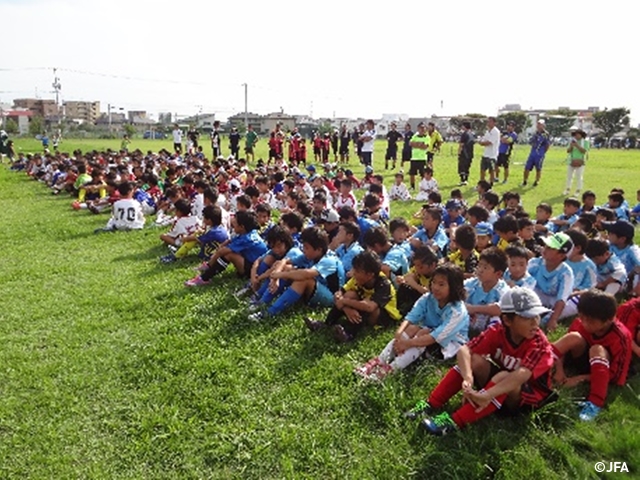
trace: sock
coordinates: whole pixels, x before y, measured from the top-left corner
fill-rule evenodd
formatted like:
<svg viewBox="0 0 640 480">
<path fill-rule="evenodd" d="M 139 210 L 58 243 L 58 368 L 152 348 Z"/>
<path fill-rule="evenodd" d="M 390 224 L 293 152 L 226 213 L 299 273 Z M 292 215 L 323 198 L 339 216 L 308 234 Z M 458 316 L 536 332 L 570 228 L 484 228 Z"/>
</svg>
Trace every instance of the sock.
<svg viewBox="0 0 640 480">
<path fill-rule="evenodd" d="M 508 395 L 506 393 L 494 398 L 482 411 L 476 413 L 476 408 L 473 404 L 469 403 L 466 404 L 456 411 L 452 416 L 452 418 L 457 425 L 461 428 L 470 423 L 475 422 L 485 417 L 490 415 L 502 407 L 502 404 Z M 490 382 L 480 391 L 483 392 L 495 385 L 494 382 Z"/>
<path fill-rule="evenodd" d="M 554 344 L 551 345 L 552 349 L 552 356 L 554 360 L 560 359 L 564 356 L 563 355 Z"/>
<path fill-rule="evenodd" d="M 340 323 L 340 319 L 342 318 L 343 314 L 342 310 L 341 310 L 334 306 L 331 309 L 327 315 L 325 319 L 325 323 L 328 325 L 334 325 Z"/>
<path fill-rule="evenodd" d="M 257 275 L 261 275 L 265 272 L 270 268 L 267 264 L 262 261 L 261 261 L 257 269 Z"/>
<path fill-rule="evenodd" d="M 609 362 L 606 358 L 598 357 L 590 358 L 590 392 L 587 400 L 599 407 L 604 407 L 605 401 L 607 395 L 609 379 Z"/>
<path fill-rule="evenodd" d="M 202 280 L 208 281 L 216 275 L 222 272 L 227 268 L 228 264 L 221 257 L 212 265 L 210 265 L 208 269 L 202 272 L 201 276 Z"/>
<path fill-rule="evenodd" d="M 267 292 L 268 292 L 269 280 L 267 279 L 262 282 L 262 283 L 257 291 L 258 292 L 255 292 L 257 297 L 260 298 Z"/>
<path fill-rule="evenodd" d="M 271 316 L 274 316 L 284 311 L 292 306 L 302 298 L 302 295 L 295 291 L 293 288 L 289 287 L 284 292 L 269 308 L 267 313 Z"/>
<path fill-rule="evenodd" d="M 463 380 L 458 366 L 454 366 L 438 384 L 429 397 L 428 402 L 432 407 L 437 408 L 441 407 L 462 388 L 462 382 Z"/>
</svg>

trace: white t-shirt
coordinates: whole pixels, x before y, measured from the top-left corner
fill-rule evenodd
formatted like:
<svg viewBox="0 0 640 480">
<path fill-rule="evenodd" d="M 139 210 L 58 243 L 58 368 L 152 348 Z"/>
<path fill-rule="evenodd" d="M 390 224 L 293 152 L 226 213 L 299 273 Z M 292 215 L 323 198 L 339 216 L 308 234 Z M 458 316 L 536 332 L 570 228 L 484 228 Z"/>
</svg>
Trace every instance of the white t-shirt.
<svg viewBox="0 0 640 480">
<path fill-rule="evenodd" d="M 177 218 L 172 229 L 168 234 L 170 236 L 174 238 L 190 235 L 194 234 L 201 224 L 200 220 L 194 216 L 185 216 L 183 217 Z"/>
<path fill-rule="evenodd" d="M 500 131 L 495 125 L 491 130 L 486 132 L 482 138 L 482 141 L 488 141 L 492 143 L 484 147 L 483 157 L 487 157 L 493 159 L 497 159 L 498 155 L 499 148 L 500 142 Z"/>
<path fill-rule="evenodd" d="M 192 215 L 196 216 L 198 219 L 202 220 L 203 216 L 204 202 L 204 195 L 200 193 L 195 195 L 192 204 Z"/>
<path fill-rule="evenodd" d="M 374 150 L 374 141 L 376 136 L 376 132 L 374 128 L 370 130 L 366 130 L 363 134 L 362 136 L 371 138 L 371 140 L 367 141 L 363 141 L 362 150 L 362 152 L 373 152 Z"/>
<path fill-rule="evenodd" d="M 141 205 L 137 200 L 131 199 L 122 199 L 117 201 L 113 205 L 113 209 L 112 218 L 109 223 L 109 226 L 111 226 L 118 230 L 128 230 L 143 229 L 145 222 L 145 220 Z"/>
<path fill-rule="evenodd" d="M 173 138 L 173 142 L 177 144 L 180 143 L 182 143 L 182 131 L 179 129 L 174 129 L 172 132 Z"/>
</svg>

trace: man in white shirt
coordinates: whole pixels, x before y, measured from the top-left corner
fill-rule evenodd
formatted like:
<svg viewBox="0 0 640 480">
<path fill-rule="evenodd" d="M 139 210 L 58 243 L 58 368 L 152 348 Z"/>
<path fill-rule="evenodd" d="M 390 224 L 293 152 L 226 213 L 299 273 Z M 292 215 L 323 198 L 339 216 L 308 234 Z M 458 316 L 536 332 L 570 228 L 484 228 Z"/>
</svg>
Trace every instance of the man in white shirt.
<svg viewBox="0 0 640 480">
<path fill-rule="evenodd" d="M 362 142 L 362 147 L 361 151 L 362 155 L 362 161 L 363 165 L 368 166 L 372 166 L 373 157 L 374 145 L 376 134 L 375 128 L 373 120 L 369 119 L 366 123 L 366 129 L 360 137 L 360 139 Z"/>
<path fill-rule="evenodd" d="M 174 152 L 177 152 L 182 153 L 182 137 L 183 133 L 181 129 L 179 128 L 178 124 L 174 124 L 174 128 L 172 132 L 174 147 Z"/>
<path fill-rule="evenodd" d="M 483 155 L 481 161 L 481 171 L 480 178 L 484 182 L 487 170 L 489 171 L 489 182 L 493 185 L 495 178 L 495 168 L 499 150 L 500 140 L 500 132 L 496 125 L 496 121 L 495 117 L 488 117 L 487 122 L 487 130 L 478 143 L 484 147 Z"/>
</svg>

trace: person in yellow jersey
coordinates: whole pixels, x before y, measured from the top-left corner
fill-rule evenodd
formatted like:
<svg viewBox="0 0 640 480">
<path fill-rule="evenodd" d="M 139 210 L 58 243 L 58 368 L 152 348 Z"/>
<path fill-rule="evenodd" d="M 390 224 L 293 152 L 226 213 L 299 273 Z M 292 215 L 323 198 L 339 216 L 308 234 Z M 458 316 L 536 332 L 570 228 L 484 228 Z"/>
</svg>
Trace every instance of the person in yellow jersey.
<svg viewBox="0 0 640 480">
<path fill-rule="evenodd" d="M 429 122 L 427 126 L 427 132 L 430 138 L 430 143 L 429 147 L 427 151 L 427 163 L 429 167 L 433 168 L 433 163 L 434 157 L 436 152 L 439 152 L 444 140 L 442 136 L 438 130 L 436 130 L 434 122 Z"/>
<path fill-rule="evenodd" d="M 424 174 L 427 161 L 427 154 L 430 144 L 430 138 L 428 134 L 424 123 L 420 122 L 418 125 L 418 131 L 413 135 L 409 144 L 411 148 L 411 152 L 410 171 L 409 169 L 411 189 L 415 190 L 415 176 L 418 172 L 422 178 Z"/>
</svg>

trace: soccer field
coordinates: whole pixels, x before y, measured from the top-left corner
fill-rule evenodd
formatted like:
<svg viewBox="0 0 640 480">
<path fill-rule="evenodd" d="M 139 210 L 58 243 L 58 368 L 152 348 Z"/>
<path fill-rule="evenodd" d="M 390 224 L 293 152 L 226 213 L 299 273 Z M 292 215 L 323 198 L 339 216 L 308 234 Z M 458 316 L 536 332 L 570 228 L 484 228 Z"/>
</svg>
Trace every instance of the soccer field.
<svg viewBox="0 0 640 480">
<path fill-rule="evenodd" d="M 327 334 L 311 335 L 301 322 L 305 315 L 321 318 L 325 312 L 302 309 L 259 324 L 248 321 L 246 306 L 229 294 L 241 286 L 231 271 L 215 279 L 213 286 L 189 291 L 181 284 L 193 275 L 196 259 L 164 265 L 157 259 L 167 252 L 158 239 L 161 229 L 94 235 L 93 230 L 104 225 L 108 218 L 71 210 L 69 196 L 54 197 L 44 186 L 6 168 L 0 167 L 0 202 L 2 206 L 0 269 L 2 300 L 0 334 L 0 478 L 337 478 L 455 478 L 466 479 L 483 478 L 602 478 L 594 469 L 595 462 L 627 461 L 630 479 L 640 477 L 640 380 L 637 374 L 625 387 L 609 389 L 608 406 L 593 424 L 579 423 L 573 400 L 585 393 L 583 388 L 561 392 L 560 400 L 529 416 L 489 418 L 445 438 L 429 438 L 401 414 L 433 388 L 447 369 L 445 365 L 424 363 L 386 379 L 383 384 L 362 384 L 353 377 L 352 367 L 378 353 L 393 335 L 393 330 L 378 330 L 349 345 L 336 345 Z M 640 151 L 594 150 L 585 171 L 585 187 L 594 190 L 601 205 L 612 187 L 622 187 L 634 206 Z M 553 148 L 548 155 L 540 187 L 518 187 L 528 147 L 517 146 L 514 154 L 510 184 L 497 186 L 499 194 L 511 189 L 521 192 L 525 209 L 532 212 L 541 200 L 553 204 L 555 214 L 561 210 L 566 169 L 563 149 Z M 434 165 L 444 198 L 457 183 L 455 145 L 446 144 Z M 119 140 L 66 140 L 60 150 L 119 148 Z M 145 151 L 171 147 L 169 141 L 134 140 L 131 147 Z M 392 206 L 392 216 L 409 216 L 420 207 L 418 202 Z M 38 150 L 36 140 L 16 140 L 17 152 Z M 376 142 L 375 170 L 383 165 L 385 142 Z M 473 185 L 478 178 L 480 149 L 470 175 Z M 471 185 L 462 190 L 468 201 L 476 199 Z M 261 140 L 256 158 L 266 155 L 265 139 Z M 363 169 L 352 160 L 353 169 L 360 175 Z M 565 326 L 551 336 L 552 340 L 563 334 Z"/>
</svg>

